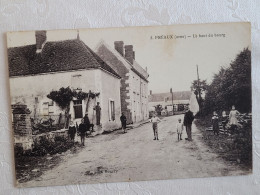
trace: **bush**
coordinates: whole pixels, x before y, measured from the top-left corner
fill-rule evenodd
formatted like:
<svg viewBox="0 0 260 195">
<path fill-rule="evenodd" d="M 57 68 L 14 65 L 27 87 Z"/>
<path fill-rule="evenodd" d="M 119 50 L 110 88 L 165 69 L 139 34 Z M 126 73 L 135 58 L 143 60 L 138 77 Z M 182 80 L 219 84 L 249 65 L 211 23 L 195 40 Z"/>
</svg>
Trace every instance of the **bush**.
<svg viewBox="0 0 260 195">
<path fill-rule="evenodd" d="M 48 154 L 52 154 L 61 153 L 66 151 L 75 145 L 74 144 L 74 143 L 68 141 L 68 139 L 63 137 L 55 137 L 54 141 L 49 140 L 45 137 L 41 137 L 41 139 L 38 144 L 35 145 L 32 151 L 31 156 L 44 156 Z"/>
</svg>

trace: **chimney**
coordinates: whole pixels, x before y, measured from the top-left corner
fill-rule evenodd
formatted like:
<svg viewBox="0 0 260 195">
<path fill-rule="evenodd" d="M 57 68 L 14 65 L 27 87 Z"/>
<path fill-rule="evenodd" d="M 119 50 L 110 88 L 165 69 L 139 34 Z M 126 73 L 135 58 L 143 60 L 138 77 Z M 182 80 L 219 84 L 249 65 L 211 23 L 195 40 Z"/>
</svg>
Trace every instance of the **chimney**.
<svg viewBox="0 0 260 195">
<path fill-rule="evenodd" d="M 46 36 L 46 31 L 37 31 L 35 32 L 36 42 L 36 53 L 40 53 L 42 50 L 44 45 L 45 45 L 47 37 Z"/>
<path fill-rule="evenodd" d="M 135 51 L 133 51 L 133 58 L 135 61 Z"/>
<path fill-rule="evenodd" d="M 115 41 L 114 44 L 115 50 L 119 52 L 123 57 L 124 55 L 124 42 L 122 41 Z"/>
<path fill-rule="evenodd" d="M 150 95 L 152 95 L 152 90 L 150 90 Z"/>
<path fill-rule="evenodd" d="M 146 66 L 145 69 L 146 73 L 148 70 L 148 68 Z"/>
<path fill-rule="evenodd" d="M 125 58 L 132 64 L 133 64 L 134 54 L 133 49 L 133 45 L 125 45 Z"/>
</svg>

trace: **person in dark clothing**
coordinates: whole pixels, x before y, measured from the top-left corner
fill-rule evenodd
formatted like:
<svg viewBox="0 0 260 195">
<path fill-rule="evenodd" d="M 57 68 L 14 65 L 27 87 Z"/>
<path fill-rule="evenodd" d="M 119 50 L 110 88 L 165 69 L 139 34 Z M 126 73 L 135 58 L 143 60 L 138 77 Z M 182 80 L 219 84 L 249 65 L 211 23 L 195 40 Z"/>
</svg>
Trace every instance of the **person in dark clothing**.
<svg viewBox="0 0 260 195">
<path fill-rule="evenodd" d="M 98 101 L 97 104 L 94 109 L 96 112 L 96 125 L 100 125 L 101 115 L 101 109 L 100 104 Z"/>
<path fill-rule="evenodd" d="M 228 117 L 225 110 L 224 112 L 223 110 L 222 115 L 222 119 L 221 117 L 222 120 L 221 122 L 222 124 L 225 135 L 227 133 L 226 130 L 226 126 L 228 122 Z"/>
<path fill-rule="evenodd" d="M 126 124 L 127 120 L 125 115 L 124 114 L 123 112 L 120 118 L 120 120 L 122 125 L 123 133 L 126 133 Z"/>
<path fill-rule="evenodd" d="M 89 125 L 90 123 L 89 116 L 88 118 L 88 113 L 86 113 L 83 119 L 84 121 L 84 123 Z"/>
<path fill-rule="evenodd" d="M 69 139 L 74 142 L 76 132 L 76 128 L 73 122 L 71 120 L 68 131 Z"/>
<path fill-rule="evenodd" d="M 84 118 L 83 120 L 82 118 L 81 123 L 79 126 L 79 134 L 81 138 L 81 143 L 84 147 L 85 143 L 84 145 L 85 142 L 85 138 L 87 129 L 85 122 L 84 124 Z"/>
<path fill-rule="evenodd" d="M 84 122 L 86 129 L 86 133 L 88 133 L 90 134 L 89 130 L 90 128 L 90 121 L 88 115 L 88 113 L 86 113 L 83 119 L 84 121 Z M 88 134 L 86 134 L 86 135 L 87 135 Z"/>
<path fill-rule="evenodd" d="M 191 128 L 193 120 L 194 120 L 194 117 L 193 112 L 189 111 L 191 110 L 189 108 L 185 114 L 184 119 L 184 125 L 186 128 L 187 138 L 185 138 L 186 140 L 191 141 L 192 141 L 192 128 Z"/>
<path fill-rule="evenodd" d="M 215 135 L 219 135 L 219 118 L 216 112 L 214 110 L 213 115 L 213 116 L 211 120 L 213 128 L 213 131 L 214 135 L 217 134 Z"/>
</svg>

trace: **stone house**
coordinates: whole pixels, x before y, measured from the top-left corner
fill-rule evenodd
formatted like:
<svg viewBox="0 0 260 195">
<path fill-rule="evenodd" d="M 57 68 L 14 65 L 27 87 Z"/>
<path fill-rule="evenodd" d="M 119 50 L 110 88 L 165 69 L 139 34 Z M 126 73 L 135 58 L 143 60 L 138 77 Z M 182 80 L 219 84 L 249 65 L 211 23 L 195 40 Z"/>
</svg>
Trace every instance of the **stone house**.
<svg viewBox="0 0 260 195">
<path fill-rule="evenodd" d="M 120 93 L 121 97 L 121 112 L 125 113 L 127 119 L 127 123 L 133 123 L 142 121 L 147 120 L 149 116 L 148 107 L 148 79 L 149 75 L 147 69 L 143 69 L 138 63 L 135 59 L 135 52 L 132 45 L 124 45 L 124 41 L 114 41 L 114 48 L 111 47 L 102 40 L 98 45 L 95 50 L 98 55 L 120 75 L 121 79 Z"/>
<path fill-rule="evenodd" d="M 10 82 L 11 104 L 15 104 L 20 103 L 26 105 L 31 112 L 31 117 L 57 116 L 64 112 L 57 104 L 46 96 L 53 90 L 58 90 L 63 87 L 69 87 L 74 91 L 91 92 L 99 95 L 92 99 L 91 98 L 88 104 L 86 99 L 81 100 L 75 98 L 70 103 L 70 114 L 72 120 L 79 122 L 86 112 L 88 112 L 90 120 L 93 124 L 96 124 L 96 112 L 94 109 L 99 101 L 101 109 L 101 117 L 100 121 L 101 131 L 120 128 L 121 103 L 120 96 L 120 81 L 121 77 L 105 62 L 86 45 L 79 37 L 69 40 L 48 42 L 46 31 L 37 31 L 35 34 L 36 40 L 35 44 L 18 47 L 8 48 L 8 54 Z M 113 85 L 113 90 L 110 89 Z"/>
</svg>

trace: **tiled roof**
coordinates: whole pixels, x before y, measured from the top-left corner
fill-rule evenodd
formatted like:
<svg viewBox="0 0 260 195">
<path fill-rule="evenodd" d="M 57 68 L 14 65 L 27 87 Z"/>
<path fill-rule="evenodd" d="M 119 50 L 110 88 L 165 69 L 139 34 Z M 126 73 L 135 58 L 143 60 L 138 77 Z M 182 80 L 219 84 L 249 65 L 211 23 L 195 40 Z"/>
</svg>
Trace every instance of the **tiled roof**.
<svg viewBox="0 0 260 195">
<path fill-rule="evenodd" d="M 169 93 L 160 93 L 149 95 L 148 98 L 149 102 L 161 102 L 166 100 L 164 99 L 168 99 L 168 101 L 171 101 L 172 99 L 172 95 L 169 91 Z M 193 92 L 189 91 L 180 91 L 178 92 L 173 92 L 173 100 L 190 100 L 191 94 Z"/>
<path fill-rule="evenodd" d="M 148 79 L 149 75 L 146 70 L 144 70 L 134 59 L 132 64 L 124 57 L 117 51 L 113 48 L 112 48 L 102 40 L 97 46 L 96 49 L 97 53 L 99 49 L 102 48 L 102 47 L 107 49 L 108 50 L 119 60 L 127 67 L 131 67 L 132 72 L 133 71 L 139 76 L 143 79 L 148 82 Z"/>
<path fill-rule="evenodd" d="M 32 75 L 42 73 L 65 71 L 82 69 L 95 68 L 93 69 L 101 68 L 107 71 L 120 78 L 118 74 L 97 55 L 82 41 L 78 39 L 72 39 L 74 40 L 69 40 L 53 42 L 47 42 L 40 53 L 36 53 L 36 45 L 28 45 L 26 46 L 9 48 L 8 50 L 9 72 L 10 76 L 15 76 Z"/>
</svg>

